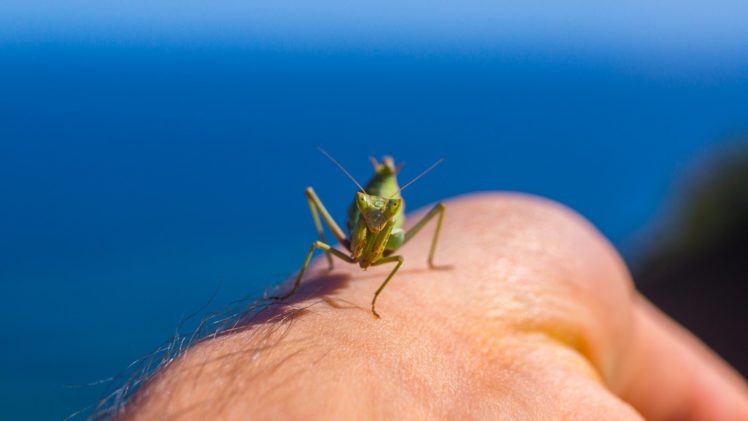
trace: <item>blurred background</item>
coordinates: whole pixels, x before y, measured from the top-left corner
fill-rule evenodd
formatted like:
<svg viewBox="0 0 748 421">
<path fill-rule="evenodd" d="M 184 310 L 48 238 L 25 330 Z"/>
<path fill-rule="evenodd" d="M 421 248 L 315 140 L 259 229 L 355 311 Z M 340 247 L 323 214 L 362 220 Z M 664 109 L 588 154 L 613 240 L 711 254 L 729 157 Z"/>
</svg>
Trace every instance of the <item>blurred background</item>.
<svg viewBox="0 0 748 421">
<path fill-rule="evenodd" d="M 0 407 L 6 419 L 61 419 L 94 403 L 112 386 L 106 381 L 175 333 L 180 321 L 198 309 L 221 308 L 239 297 L 258 295 L 296 270 L 315 234 L 302 189 L 311 184 L 341 222 L 355 187 L 312 147 L 321 144 L 361 180 L 371 175 L 367 157 L 389 154 L 406 163 L 402 178 L 411 178 L 441 156 L 447 161 L 407 191 L 407 206 L 411 210 L 451 196 L 482 190 L 516 190 L 547 196 L 572 207 L 592 221 L 626 257 L 640 289 L 747 375 L 746 309 L 748 274 L 748 157 L 748 5 L 743 1 L 631 1 L 620 4 L 588 1 L 432 2 L 412 0 L 367 2 L 123 1 L 66 1 L 6 0 L 0 4 L 0 321 Z"/>
</svg>

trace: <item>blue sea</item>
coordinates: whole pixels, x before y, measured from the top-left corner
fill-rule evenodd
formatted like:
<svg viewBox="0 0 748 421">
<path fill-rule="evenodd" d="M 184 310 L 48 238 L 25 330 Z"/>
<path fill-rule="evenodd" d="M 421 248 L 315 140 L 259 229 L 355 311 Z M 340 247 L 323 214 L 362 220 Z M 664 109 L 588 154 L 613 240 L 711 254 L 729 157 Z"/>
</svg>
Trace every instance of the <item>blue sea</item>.
<svg viewBox="0 0 748 421">
<path fill-rule="evenodd" d="M 489 47 L 460 48 L 458 43 L 432 48 L 386 43 L 294 44 L 254 42 L 129 41 L 44 37 L 15 39 L 6 35 L 0 43 L 0 301 L 0 419 L 61 419 L 93 403 L 106 392 L 107 384 L 84 386 L 114 375 L 173 335 L 181 320 L 203 306 L 219 308 L 240 297 L 258 295 L 296 270 L 315 234 L 302 189 L 311 184 L 336 217 L 342 220 L 356 187 L 314 149 L 323 146 L 361 180 L 370 174 L 369 156 L 391 155 L 406 164 L 401 177 L 410 178 L 443 156 L 446 162 L 405 192 L 409 210 L 452 196 L 483 190 L 523 191 L 549 197 L 572 207 L 593 222 L 628 258 L 644 246 L 642 232 L 668 217 L 668 202 L 687 186 L 688 175 L 701 172 L 704 156 L 723 149 L 748 133 L 748 50 L 639 50 L 602 43 L 507 42 Z"/>
</svg>

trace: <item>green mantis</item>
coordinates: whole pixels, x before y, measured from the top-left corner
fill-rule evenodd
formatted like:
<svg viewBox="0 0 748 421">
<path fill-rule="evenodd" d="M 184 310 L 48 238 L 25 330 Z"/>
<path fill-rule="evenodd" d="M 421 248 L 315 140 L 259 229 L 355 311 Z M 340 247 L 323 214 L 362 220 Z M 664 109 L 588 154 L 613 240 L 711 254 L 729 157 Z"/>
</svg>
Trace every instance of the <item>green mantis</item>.
<svg viewBox="0 0 748 421">
<path fill-rule="evenodd" d="M 319 249 L 325 252 L 328 260 L 329 268 L 333 268 L 333 256 L 352 264 L 357 264 L 364 270 L 371 266 L 378 266 L 390 263 L 396 264 L 393 269 L 375 292 L 371 302 L 371 312 L 376 318 L 380 317 L 375 308 L 378 296 L 387 285 L 404 262 L 403 256 L 394 254 L 421 230 L 433 217 L 438 216 L 437 222 L 428 257 L 428 264 L 431 269 L 438 268 L 432 263 L 445 211 L 445 205 L 440 202 L 407 231 L 403 230 L 404 217 L 404 201 L 400 195 L 401 191 L 430 171 L 444 160 L 439 160 L 402 187 L 398 186 L 397 175 L 402 166 L 395 166 L 392 157 L 384 157 L 382 163 L 378 163 L 375 158 L 370 158 L 376 172 L 363 188 L 347 170 L 325 151 L 319 148 L 320 152 L 328 158 L 357 185 L 359 189 L 348 211 L 347 227 L 350 238 L 346 235 L 327 210 L 311 186 L 305 192 L 317 232 L 321 240 L 313 243 L 296 278 L 291 290 L 282 296 L 271 298 L 277 300 L 283 300 L 291 296 L 298 288 L 315 250 Z M 333 235 L 348 252 L 340 251 L 327 243 L 321 221 L 325 222 Z"/>
</svg>

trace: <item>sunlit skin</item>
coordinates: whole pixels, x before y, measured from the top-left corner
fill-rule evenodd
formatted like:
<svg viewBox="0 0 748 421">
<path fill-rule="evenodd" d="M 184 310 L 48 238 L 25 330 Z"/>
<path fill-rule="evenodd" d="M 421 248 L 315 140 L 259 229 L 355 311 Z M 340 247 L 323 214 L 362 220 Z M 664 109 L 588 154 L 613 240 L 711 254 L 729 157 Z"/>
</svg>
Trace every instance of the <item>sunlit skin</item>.
<svg viewBox="0 0 748 421">
<path fill-rule="evenodd" d="M 333 256 L 349 263 L 356 263 L 364 270 L 371 266 L 395 263 L 394 267 L 376 291 L 371 302 L 371 312 L 377 318 L 381 317 L 376 310 L 376 302 L 379 295 L 402 265 L 405 259 L 401 256 L 393 254 L 411 239 L 434 217 L 438 217 L 427 262 L 430 268 L 436 268 L 433 262 L 434 255 L 444 215 L 445 207 L 441 202 L 436 205 L 410 229 L 405 231 L 401 228 L 404 222 L 404 202 L 400 193 L 403 189 L 439 164 L 440 160 L 401 188 L 397 180 L 398 168 L 391 157 L 384 157 L 382 164 L 371 158 L 375 173 L 364 188 L 336 161 L 325 150 L 319 150 L 335 163 L 361 190 L 357 193 L 348 213 L 347 226 L 350 238 L 345 235 L 316 194 L 312 187 L 308 187 L 305 192 L 320 240 L 313 243 L 296 278 L 292 287 L 285 295 L 270 298 L 284 300 L 291 296 L 298 288 L 315 250 L 323 250 L 327 256 L 329 269 L 333 268 Z M 339 251 L 326 242 L 320 215 L 340 244 L 348 250 L 349 254 Z"/>
<path fill-rule="evenodd" d="M 369 294 L 388 271 L 376 266 L 364 272 L 356 265 L 341 265 L 329 273 L 324 258 L 310 264 L 306 281 L 284 305 L 271 306 L 261 319 L 254 319 L 244 328 L 200 343 L 160 372 L 124 410 L 123 415 L 132 419 L 219 420 L 441 419 L 512 420 L 748 420 L 748 389 L 742 378 L 690 334 L 663 315 L 636 292 L 625 266 L 613 247 L 583 218 L 566 208 L 545 199 L 515 194 L 485 193 L 446 200 L 450 212 L 443 225 L 439 250 L 453 269 L 434 272 L 421 263 L 428 257 L 432 237 L 424 232 L 399 251 L 410 263 L 398 275 L 379 304 L 383 317 L 374 323 L 368 304 Z M 408 219 L 417 220 L 426 213 L 422 210 Z M 735 335 L 745 328 L 736 320 Z"/>
</svg>

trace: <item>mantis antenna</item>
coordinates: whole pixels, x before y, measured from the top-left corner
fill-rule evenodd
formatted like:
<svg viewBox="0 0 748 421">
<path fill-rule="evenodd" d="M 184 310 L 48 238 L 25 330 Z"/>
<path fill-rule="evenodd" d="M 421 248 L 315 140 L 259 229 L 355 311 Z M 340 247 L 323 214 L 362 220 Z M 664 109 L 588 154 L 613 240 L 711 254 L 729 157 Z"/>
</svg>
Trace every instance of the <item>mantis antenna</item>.
<svg viewBox="0 0 748 421">
<path fill-rule="evenodd" d="M 392 196 L 396 195 L 419 179 L 421 178 L 428 173 L 445 160 L 445 158 L 441 158 L 438 160 L 421 173 L 412 179 L 403 186 L 394 194 Z"/>
<path fill-rule="evenodd" d="M 317 146 L 317 149 L 326 157 L 338 167 L 346 176 L 350 178 L 359 189 L 365 194 L 367 194 L 363 187 L 360 184 L 340 163 L 321 147 Z"/>
</svg>

